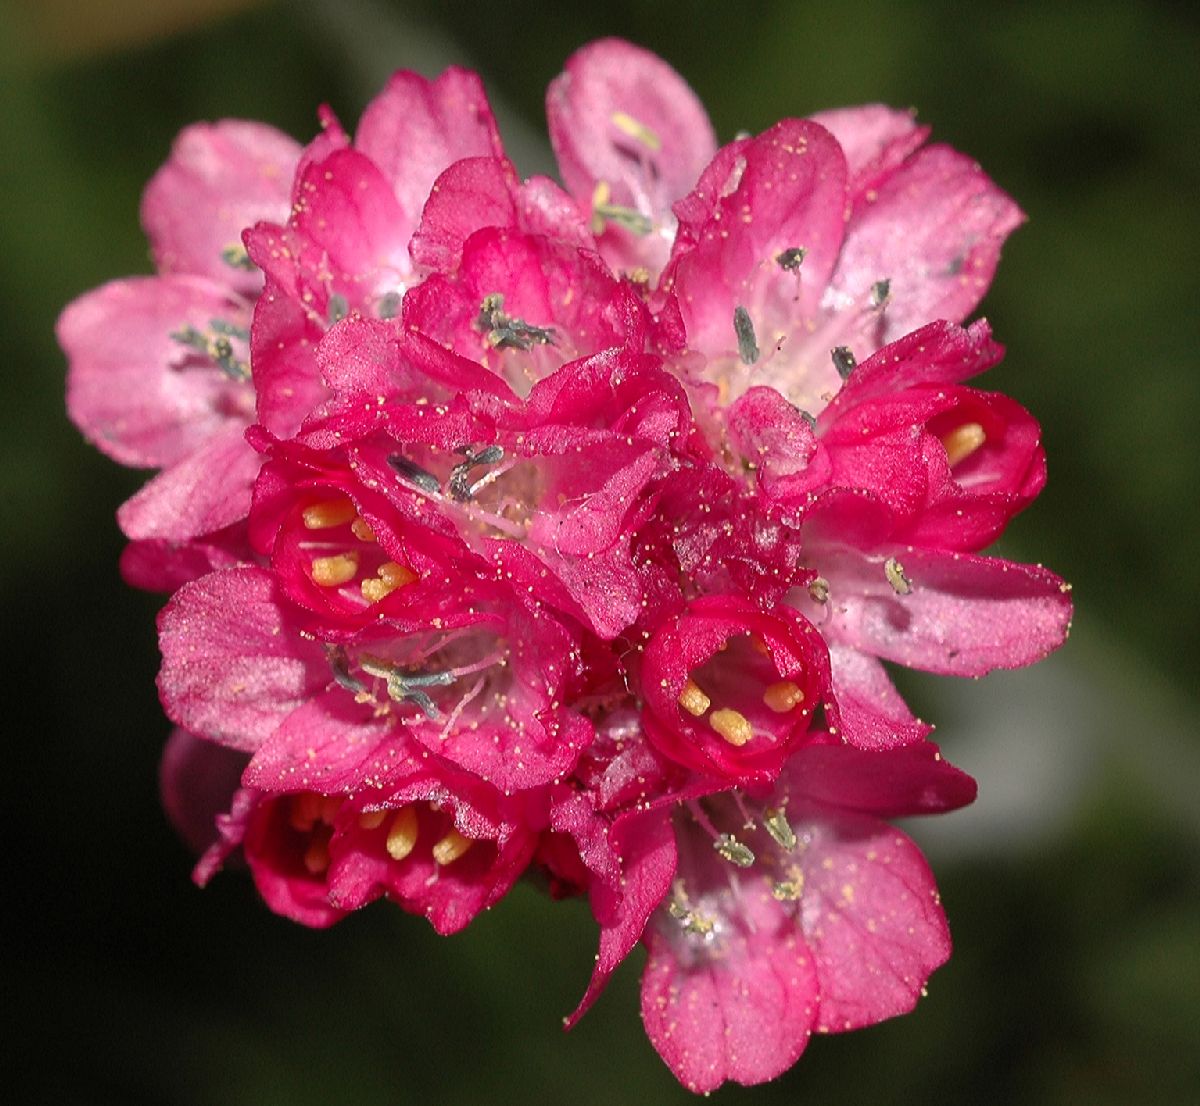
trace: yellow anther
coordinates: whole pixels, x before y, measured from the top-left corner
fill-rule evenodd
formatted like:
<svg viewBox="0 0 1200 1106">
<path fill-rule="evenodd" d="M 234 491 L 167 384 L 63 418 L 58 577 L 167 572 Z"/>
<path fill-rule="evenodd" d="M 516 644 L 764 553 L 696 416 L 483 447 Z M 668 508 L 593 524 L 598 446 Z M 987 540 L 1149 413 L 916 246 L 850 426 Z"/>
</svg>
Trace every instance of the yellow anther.
<svg viewBox="0 0 1200 1106">
<path fill-rule="evenodd" d="M 763 694 L 763 701 L 768 708 L 777 713 L 786 713 L 792 710 L 804 700 L 804 693 L 793 681 L 779 681 L 768 686 Z"/>
<path fill-rule="evenodd" d="M 305 528 L 311 530 L 329 529 L 351 522 L 356 516 L 356 508 L 349 499 L 327 501 L 311 505 L 303 511 L 302 517 Z"/>
<path fill-rule="evenodd" d="M 769 656 L 769 650 L 762 636 L 756 633 L 750 634 L 750 646 L 759 654 L 765 656 Z"/>
<path fill-rule="evenodd" d="M 309 832 L 317 820 L 321 818 L 325 797 L 311 792 L 305 792 L 292 796 L 290 802 L 289 825 L 299 832 Z"/>
<path fill-rule="evenodd" d="M 661 150 L 662 143 L 658 135 L 644 124 L 623 111 L 616 111 L 611 116 L 611 120 L 614 126 L 630 137 L 641 143 L 651 150 L 656 152 Z"/>
<path fill-rule="evenodd" d="M 695 717 L 700 717 L 708 710 L 712 701 L 690 677 L 685 684 L 677 700 L 682 708 Z"/>
<path fill-rule="evenodd" d="M 316 876 L 325 872 L 328 867 L 330 858 L 327 841 L 320 837 L 314 837 L 310 842 L 304 854 L 303 861 L 305 868 L 311 875 Z"/>
<path fill-rule="evenodd" d="M 388 831 L 386 841 L 386 851 L 392 859 L 399 861 L 405 859 L 412 851 L 417 841 L 419 828 L 417 811 L 412 807 L 407 805 L 395 814 Z"/>
<path fill-rule="evenodd" d="M 712 712 L 709 720 L 712 727 L 726 742 L 736 747 L 744 746 L 753 736 L 752 727 L 744 715 L 734 709 L 725 708 Z"/>
<path fill-rule="evenodd" d="M 379 577 L 364 579 L 360 585 L 363 597 L 372 603 L 378 602 L 395 590 L 418 579 L 418 575 L 410 568 L 389 561 L 380 566 L 377 572 Z"/>
<path fill-rule="evenodd" d="M 963 424 L 943 437 L 942 442 L 946 450 L 949 466 L 954 467 L 977 451 L 986 442 L 986 435 L 982 425 L 972 422 Z"/>
<path fill-rule="evenodd" d="M 373 830 L 379 828 L 387 818 L 389 812 L 385 810 L 377 810 L 375 811 L 365 811 L 360 814 L 358 821 L 360 827 L 367 830 Z"/>
<path fill-rule="evenodd" d="M 374 532 L 368 524 L 359 516 L 351 522 L 351 530 L 355 537 L 364 542 L 373 542 L 376 540 Z"/>
<path fill-rule="evenodd" d="M 457 829 L 451 828 L 432 848 L 433 859 L 438 865 L 445 866 L 452 863 L 464 855 L 474 844 L 473 840 L 462 835 Z"/>
<path fill-rule="evenodd" d="M 596 183 L 593 193 L 592 200 L 593 215 L 591 221 L 591 230 L 593 234 L 598 235 L 603 233 L 605 229 L 605 219 L 600 209 L 606 208 L 611 199 L 611 186 L 605 181 L 601 180 Z"/>
<path fill-rule="evenodd" d="M 310 575 L 315 583 L 323 587 L 335 587 L 346 583 L 353 579 L 358 570 L 359 556 L 355 551 L 345 554 L 316 558 L 311 563 Z"/>
<path fill-rule="evenodd" d="M 343 798 L 340 794 L 322 797 L 319 818 L 327 824 L 332 825 L 336 816 L 342 806 Z"/>
</svg>

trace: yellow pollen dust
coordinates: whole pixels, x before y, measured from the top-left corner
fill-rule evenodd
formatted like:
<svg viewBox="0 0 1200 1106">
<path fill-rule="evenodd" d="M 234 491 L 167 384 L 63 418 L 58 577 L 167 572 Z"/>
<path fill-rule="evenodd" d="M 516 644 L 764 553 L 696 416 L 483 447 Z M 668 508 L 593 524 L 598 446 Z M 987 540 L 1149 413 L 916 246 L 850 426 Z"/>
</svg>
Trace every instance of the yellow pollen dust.
<svg viewBox="0 0 1200 1106">
<path fill-rule="evenodd" d="M 351 522 L 351 531 L 358 540 L 369 543 L 375 541 L 375 534 L 369 525 L 360 516 Z"/>
<path fill-rule="evenodd" d="M 712 701 L 690 677 L 685 684 L 677 700 L 682 708 L 695 717 L 700 717 L 708 710 Z"/>
<path fill-rule="evenodd" d="M 336 587 L 351 581 L 358 572 L 359 556 L 355 551 L 338 555 L 316 558 L 311 563 L 310 574 L 315 583 L 323 587 Z"/>
<path fill-rule="evenodd" d="M 652 151 L 660 151 L 662 145 L 661 140 L 655 132 L 635 118 L 623 111 L 618 110 L 611 115 L 611 120 L 614 126 L 630 137 L 641 143 Z"/>
<path fill-rule="evenodd" d="M 753 735 L 751 725 L 744 715 L 737 711 L 729 708 L 723 708 L 712 713 L 709 720 L 712 727 L 727 743 L 736 747 L 740 747 L 746 744 Z"/>
<path fill-rule="evenodd" d="M 386 841 L 386 851 L 393 860 L 399 861 L 405 859 L 412 851 L 417 841 L 419 828 L 417 812 L 412 806 L 406 806 L 395 814 L 388 831 Z"/>
<path fill-rule="evenodd" d="M 464 855 L 474 843 L 472 839 L 465 837 L 457 829 L 451 828 L 447 834 L 434 844 L 432 851 L 433 859 L 438 865 L 445 866 L 452 863 Z"/>
<path fill-rule="evenodd" d="M 804 700 L 804 693 L 795 682 L 785 680 L 774 683 L 767 687 L 763 694 L 763 701 L 768 708 L 777 713 L 786 713 L 792 710 Z"/>
<path fill-rule="evenodd" d="M 380 566 L 377 572 L 377 578 L 364 579 L 360 586 L 363 597 L 372 603 L 378 602 L 395 590 L 418 579 L 418 575 L 411 568 L 389 561 Z"/>
<path fill-rule="evenodd" d="M 954 467 L 977 451 L 986 442 L 986 435 L 982 425 L 972 422 L 963 424 L 943 437 L 942 442 L 946 450 L 949 466 Z"/>
<path fill-rule="evenodd" d="M 303 511 L 302 518 L 305 528 L 311 530 L 320 530 L 332 528 L 351 522 L 356 516 L 356 508 L 348 498 L 323 502 L 311 505 Z"/>
</svg>

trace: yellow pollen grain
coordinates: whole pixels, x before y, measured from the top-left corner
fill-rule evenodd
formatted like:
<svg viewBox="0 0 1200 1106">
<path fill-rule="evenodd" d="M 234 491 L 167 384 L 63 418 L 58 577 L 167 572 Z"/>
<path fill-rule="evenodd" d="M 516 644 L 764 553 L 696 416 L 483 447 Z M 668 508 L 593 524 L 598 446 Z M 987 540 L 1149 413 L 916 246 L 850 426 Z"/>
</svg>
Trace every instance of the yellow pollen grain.
<svg viewBox="0 0 1200 1106">
<path fill-rule="evenodd" d="M 677 700 L 682 708 L 695 717 L 700 717 L 708 710 L 712 701 L 690 677 L 685 684 Z"/>
<path fill-rule="evenodd" d="M 386 841 L 386 851 L 393 860 L 399 861 L 405 859 L 412 851 L 417 841 L 419 828 L 417 812 L 412 806 L 406 806 L 395 814 L 388 831 Z"/>
<path fill-rule="evenodd" d="M 316 584 L 323 587 L 336 587 L 351 581 L 358 572 L 359 557 L 356 552 L 312 559 L 310 571 L 311 577 Z"/>
<path fill-rule="evenodd" d="M 949 466 L 954 467 L 977 451 L 986 442 L 986 435 L 982 425 L 972 422 L 963 424 L 943 437 L 942 442 L 946 450 Z"/>
<path fill-rule="evenodd" d="M 713 712 L 710 718 L 710 726 L 728 743 L 736 747 L 740 747 L 746 744 L 752 737 L 752 728 L 746 717 L 739 712 L 729 708 L 723 708 Z"/>
<path fill-rule="evenodd" d="M 360 814 L 358 821 L 360 828 L 368 830 L 373 830 L 379 828 L 387 818 L 388 812 L 384 810 L 378 810 L 376 811 L 365 811 Z"/>
<path fill-rule="evenodd" d="M 768 708 L 777 713 L 786 713 L 792 710 L 804 700 L 804 693 L 795 682 L 785 680 L 774 683 L 767 687 L 763 694 L 763 701 Z"/>
<path fill-rule="evenodd" d="M 472 839 L 465 837 L 456 829 L 452 828 L 447 834 L 434 844 L 432 851 L 433 859 L 438 865 L 445 866 L 452 863 L 464 855 L 474 843 Z"/>
<path fill-rule="evenodd" d="M 350 499 L 343 499 L 323 502 L 311 505 L 303 511 L 302 518 L 305 528 L 311 530 L 320 530 L 333 528 L 351 522 L 356 516 L 356 510 Z"/>
<path fill-rule="evenodd" d="M 360 517 L 356 517 L 351 523 L 351 531 L 358 540 L 369 543 L 375 541 L 375 534 L 369 525 Z"/>
<path fill-rule="evenodd" d="M 611 114 L 611 120 L 614 126 L 630 137 L 641 143 L 654 152 L 661 150 L 661 140 L 655 132 L 635 118 L 623 111 L 618 111 Z"/>
<path fill-rule="evenodd" d="M 313 838 L 303 856 L 303 862 L 306 869 L 311 875 L 316 876 L 325 872 L 328 867 L 330 858 L 327 842 L 320 838 Z"/>
</svg>

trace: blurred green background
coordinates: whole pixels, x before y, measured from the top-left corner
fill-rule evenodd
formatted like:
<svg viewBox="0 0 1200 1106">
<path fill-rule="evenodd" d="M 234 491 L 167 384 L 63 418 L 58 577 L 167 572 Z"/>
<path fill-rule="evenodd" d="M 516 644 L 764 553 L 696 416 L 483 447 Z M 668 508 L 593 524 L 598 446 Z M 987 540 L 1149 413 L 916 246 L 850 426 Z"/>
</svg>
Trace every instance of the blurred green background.
<svg viewBox="0 0 1200 1106">
<path fill-rule="evenodd" d="M 1002 543 L 1009 556 L 1046 562 L 1075 582 L 1078 610 L 1073 641 L 1040 669 L 973 682 L 905 681 L 949 756 L 979 777 L 982 799 L 969 811 L 915 829 L 937 871 L 958 947 L 914 1016 L 845 1037 L 817 1040 L 794 1070 L 770 1088 L 720 1091 L 722 1102 L 1196 1103 L 1200 1096 L 1200 742 L 1196 729 L 1200 545 L 1197 541 L 1200 252 L 1200 35 L 1195 8 L 1172 3 L 854 3 L 513 0 L 506 6 L 357 0 L 277 4 L 214 0 L 149 4 L 32 0 L 0 6 L 0 264 L 5 362 L 0 461 L 7 724 L 6 913 L 19 931 L 6 956 L 4 1082 L 11 1102 L 225 1104 L 559 1102 L 687 1102 L 642 1035 L 636 999 L 639 956 L 577 1029 L 564 1036 L 558 1019 L 575 1005 L 592 962 L 594 930 L 582 903 L 551 905 L 524 887 L 461 936 L 442 941 L 420 920 L 377 906 L 324 933 L 311 933 L 266 913 L 245 877 L 227 873 L 202 894 L 188 882 L 190 859 L 158 811 L 155 772 L 166 727 L 154 696 L 156 599 L 121 585 L 113 510 L 141 481 L 90 450 L 65 420 L 54 316 L 72 296 L 118 275 L 150 271 L 136 216 L 139 192 L 185 123 L 228 116 L 263 119 L 306 139 L 324 100 L 350 125 L 391 69 L 465 63 L 483 72 L 522 171 L 548 170 L 541 93 L 572 49 L 594 36 L 619 33 L 661 52 L 686 76 L 708 106 L 722 140 L 794 113 L 875 100 L 917 108 L 938 137 L 974 155 L 1031 215 L 1009 246 L 985 308 L 1010 356 L 985 382 L 1022 400 L 1042 420 L 1052 468 L 1049 489 Z"/>
</svg>

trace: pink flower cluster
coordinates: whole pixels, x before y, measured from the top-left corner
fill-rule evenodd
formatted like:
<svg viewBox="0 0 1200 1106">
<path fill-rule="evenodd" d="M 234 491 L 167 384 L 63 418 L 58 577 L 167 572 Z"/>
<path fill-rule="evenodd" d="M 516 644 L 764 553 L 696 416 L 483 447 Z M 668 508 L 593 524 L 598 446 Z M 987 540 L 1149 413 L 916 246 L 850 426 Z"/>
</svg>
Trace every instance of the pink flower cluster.
<svg viewBox="0 0 1200 1106">
<path fill-rule="evenodd" d="M 689 1089 L 770 1080 L 795 1062 L 812 1034 L 858 1028 L 909 1010 L 951 948 L 934 881 L 918 849 L 886 819 L 955 809 L 974 798 L 975 782 L 943 760 L 892 684 L 883 661 L 960 677 L 1034 663 L 1064 641 L 1071 611 L 1067 585 L 1047 570 L 979 555 L 1045 482 L 1038 425 L 1018 403 L 965 382 L 1001 359 L 986 322 L 959 325 L 977 306 L 1020 211 L 971 160 L 928 139 L 910 115 L 874 105 L 790 120 L 718 148 L 704 110 L 675 71 L 641 48 L 610 39 L 579 50 L 548 90 L 549 128 L 564 183 L 519 177 L 506 157 L 478 77 L 453 68 L 435 80 L 398 72 L 365 112 L 352 139 L 326 110 L 321 134 L 304 149 L 265 125 L 230 121 L 187 128 L 146 191 L 142 214 L 159 273 L 111 283 L 74 301 L 60 319 L 72 418 L 114 460 L 161 471 L 119 511 L 129 582 L 174 593 L 160 615 L 162 704 L 178 728 L 163 760 L 164 801 L 204 853 L 195 874 L 202 884 L 238 851 L 271 909 L 316 927 L 383 897 L 452 934 L 501 899 L 522 874 L 536 875 L 555 896 L 588 895 L 600 934 L 594 975 L 571 1024 L 640 941 L 647 949 L 641 1012 L 653 1046 Z"/>
</svg>

